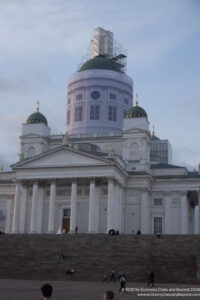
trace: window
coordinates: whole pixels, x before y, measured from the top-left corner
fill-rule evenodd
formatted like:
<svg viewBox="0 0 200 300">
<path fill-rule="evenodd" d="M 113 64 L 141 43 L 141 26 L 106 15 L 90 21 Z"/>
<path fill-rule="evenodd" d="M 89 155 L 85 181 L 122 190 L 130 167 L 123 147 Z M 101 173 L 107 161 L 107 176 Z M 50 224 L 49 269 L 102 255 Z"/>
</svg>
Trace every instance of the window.
<svg viewBox="0 0 200 300">
<path fill-rule="evenodd" d="M 90 190 L 89 189 L 85 189 L 84 192 L 84 196 L 89 196 L 90 192 Z"/>
<path fill-rule="evenodd" d="M 82 100 L 82 94 L 77 94 L 76 96 L 76 100 Z"/>
<path fill-rule="evenodd" d="M 75 122 L 78 121 L 82 121 L 82 106 L 79 106 L 75 107 Z"/>
<path fill-rule="evenodd" d="M 111 121 L 116 121 L 117 119 L 117 108 L 113 106 L 109 106 L 108 109 L 108 120 Z"/>
<path fill-rule="evenodd" d="M 124 104 L 128 105 L 129 104 L 129 100 L 126 98 L 124 98 Z"/>
<path fill-rule="evenodd" d="M 158 234 L 158 233 L 162 234 L 162 217 L 154 217 L 154 234 Z"/>
<path fill-rule="evenodd" d="M 36 151 L 34 147 L 30 147 L 28 150 L 28 158 L 32 157 L 36 155 Z"/>
<path fill-rule="evenodd" d="M 140 148 L 138 144 L 136 143 L 132 143 L 130 149 L 130 157 L 132 161 L 139 161 L 140 159 Z"/>
<path fill-rule="evenodd" d="M 90 106 L 90 120 L 99 120 L 99 106 L 97 105 L 94 105 Z"/>
<path fill-rule="evenodd" d="M 56 196 L 61 197 L 66 196 L 67 192 L 66 194 L 66 190 L 57 190 L 56 192 Z"/>
<path fill-rule="evenodd" d="M 77 196 L 82 196 L 82 189 L 77 189 Z"/>
<path fill-rule="evenodd" d="M 68 110 L 67 113 L 67 125 L 71 124 L 70 123 L 70 110 Z"/>
<path fill-rule="evenodd" d="M 64 209 L 63 212 L 63 217 L 70 217 L 70 209 Z"/>
<path fill-rule="evenodd" d="M 91 94 L 91 98 L 95 100 L 99 99 L 100 97 L 100 93 L 97 91 L 93 91 Z"/>
<path fill-rule="evenodd" d="M 162 199 L 158 198 L 159 199 L 154 199 L 154 206 L 162 206 Z"/>
<path fill-rule="evenodd" d="M 110 99 L 112 100 L 116 100 L 116 94 L 110 93 Z"/>
</svg>

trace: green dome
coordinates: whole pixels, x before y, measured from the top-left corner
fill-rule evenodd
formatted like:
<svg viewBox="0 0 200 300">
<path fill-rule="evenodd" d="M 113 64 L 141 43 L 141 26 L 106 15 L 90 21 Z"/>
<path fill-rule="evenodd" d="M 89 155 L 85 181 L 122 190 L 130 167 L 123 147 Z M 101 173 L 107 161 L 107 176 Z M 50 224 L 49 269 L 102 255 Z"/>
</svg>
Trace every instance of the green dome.
<svg viewBox="0 0 200 300">
<path fill-rule="evenodd" d="M 38 123 L 45 123 L 43 124 L 48 125 L 47 120 L 43 114 L 42 115 L 39 111 L 37 112 L 36 112 L 30 115 L 28 118 L 26 122 L 27 124 Z"/>
<path fill-rule="evenodd" d="M 84 64 L 82 66 L 79 70 L 79 72 L 82 71 L 94 69 L 99 69 L 110 70 L 118 72 L 122 72 L 120 68 L 120 64 L 115 61 L 111 58 L 106 57 L 103 55 L 99 55 L 89 60 Z"/>
<path fill-rule="evenodd" d="M 148 118 L 147 115 L 147 114 L 143 108 L 137 105 L 135 106 L 130 108 L 130 109 L 126 115 L 126 118 L 135 118 L 144 117 Z"/>
<path fill-rule="evenodd" d="M 153 135 L 152 135 L 151 139 L 154 140 L 160 140 L 157 136 Z"/>
</svg>

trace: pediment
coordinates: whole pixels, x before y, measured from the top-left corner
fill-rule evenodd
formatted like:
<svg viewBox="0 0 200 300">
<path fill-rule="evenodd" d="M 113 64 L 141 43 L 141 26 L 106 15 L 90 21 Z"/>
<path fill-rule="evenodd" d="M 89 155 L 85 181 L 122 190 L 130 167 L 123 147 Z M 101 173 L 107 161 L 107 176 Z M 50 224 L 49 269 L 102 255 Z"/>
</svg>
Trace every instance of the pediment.
<svg viewBox="0 0 200 300">
<path fill-rule="evenodd" d="M 147 133 L 147 130 L 145 130 L 140 128 L 132 127 L 134 128 L 130 128 L 124 131 L 123 130 L 123 134 L 132 134 L 143 133 Z"/>
<path fill-rule="evenodd" d="M 31 138 L 29 139 L 34 138 L 41 138 L 41 135 L 33 133 L 30 133 L 26 134 L 20 137 L 23 138 Z"/>
<path fill-rule="evenodd" d="M 25 168 L 38 168 L 49 167 L 47 168 L 55 167 L 86 166 L 111 164 L 111 162 L 105 159 L 101 158 L 82 152 L 63 146 L 62 146 L 52 150 L 48 151 L 44 153 L 28 159 L 28 160 L 23 161 L 11 166 L 13 169 L 18 168 L 16 169 Z"/>
</svg>

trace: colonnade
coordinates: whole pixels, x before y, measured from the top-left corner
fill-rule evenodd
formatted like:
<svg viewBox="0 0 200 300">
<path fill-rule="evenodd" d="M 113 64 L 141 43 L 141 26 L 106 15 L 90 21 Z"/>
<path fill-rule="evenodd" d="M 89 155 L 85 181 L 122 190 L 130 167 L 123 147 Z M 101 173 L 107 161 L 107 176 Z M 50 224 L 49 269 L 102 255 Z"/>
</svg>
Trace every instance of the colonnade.
<svg viewBox="0 0 200 300">
<path fill-rule="evenodd" d="M 107 233 L 111 228 L 118 230 L 120 232 L 124 232 L 123 211 L 123 204 L 125 197 L 122 186 L 112 178 L 108 178 L 107 210 L 106 229 Z M 25 229 L 25 221 L 27 202 L 27 187 L 20 182 L 16 182 L 16 186 L 13 221 L 13 233 L 24 233 Z M 195 205 L 194 208 L 192 228 L 190 232 L 189 219 L 189 201 L 187 197 L 187 191 L 181 192 L 180 199 L 180 205 L 179 209 L 180 213 L 180 234 L 186 234 L 193 233 L 200 234 L 199 225 L 200 214 L 199 205 Z M 38 180 L 33 183 L 33 188 L 31 210 L 30 233 L 42 233 L 42 209 L 43 194 L 40 195 L 41 190 L 38 185 Z M 97 217 L 99 210 L 97 203 L 97 187 L 95 179 L 90 179 L 89 198 L 88 225 L 87 233 L 99 233 L 98 224 L 99 221 Z M 148 234 L 152 233 L 150 226 L 151 211 L 150 202 L 150 195 L 146 188 L 141 191 L 141 196 L 140 229 L 143 234 Z M 48 233 L 54 233 L 58 230 L 55 227 L 56 192 L 56 180 L 53 180 L 50 185 L 50 191 L 48 221 Z M 71 184 L 71 200 L 70 209 L 71 213 L 70 220 L 70 233 L 74 233 L 77 225 L 77 196 L 78 180 L 74 179 Z M 164 229 L 163 234 L 173 234 L 173 229 L 171 223 L 171 206 L 172 196 L 171 192 L 164 192 L 164 212 L 163 210 Z M 42 208 L 38 210 L 38 204 Z"/>
<path fill-rule="evenodd" d="M 114 179 L 110 178 L 108 180 L 107 224 L 106 229 L 107 231 L 112 228 L 117 230 L 122 231 L 122 209 L 123 187 L 119 183 L 114 181 Z M 13 228 L 12 233 L 24 233 L 25 227 L 25 222 L 27 199 L 27 187 L 22 185 L 22 183 L 18 181 L 16 184 L 15 200 L 14 207 Z M 91 179 L 90 182 L 89 205 L 88 220 L 88 233 L 96 233 L 98 229 L 96 214 L 96 184 L 95 179 Z M 33 188 L 31 210 L 30 233 L 38 233 L 38 221 L 37 223 L 38 215 L 38 201 L 41 201 L 39 195 L 39 185 L 37 180 L 33 184 Z M 56 192 L 56 182 L 57 181 L 53 180 L 50 185 L 49 213 L 48 224 L 48 233 L 55 233 L 56 230 L 55 225 Z M 71 184 L 71 205 L 70 228 L 70 233 L 74 233 L 77 225 L 77 191 L 78 181 L 74 179 Z M 42 228 L 40 228 L 39 232 L 42 232 Z"/>
</svg>

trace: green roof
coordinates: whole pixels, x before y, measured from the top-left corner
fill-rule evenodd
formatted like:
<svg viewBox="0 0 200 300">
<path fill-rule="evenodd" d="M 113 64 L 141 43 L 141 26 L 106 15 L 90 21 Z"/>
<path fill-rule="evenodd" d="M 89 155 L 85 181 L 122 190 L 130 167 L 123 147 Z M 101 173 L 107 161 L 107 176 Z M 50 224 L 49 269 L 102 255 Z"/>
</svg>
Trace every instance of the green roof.
<svg viewBox="0 0 200 300">
<path fill-rule="evenodd" d="M 160 140 L 157 136 L 153 135 L 152 135 L 151 140 L 152 138 L 152 141 L 156 140 Z"/>
<path fill-rule="evenodd" d="M 188 172 L 188 178 L 200 178 L 200 173 L 196 171 L 192 171 L 194 172 Z"/>
<path fill-rule="evenodd" d="M 185 167 L 173 165 L 167 164 L 151 164 L 151 169 L 162 169 L 177 168 L 185 168 Z"/>
<path fill-rule="evenodd" d="M 147 115 L 146 111 L 141 107 L 137 105 L 135 106 L 130 108 L 130 109 L 126 115 L 126 118 L 133 118 L 144 117 L 148 118 Z"/>
<path fill-rule="evenodd" d="M 103 55 L 99 55 L 89 60 L 85 63 L 82 66 L 79 70 L 79 72 L 82 71 L 94 69 L 99 69 L 110 70 L 118 72 L 122 72 L 120 66 L 120 64 L 115 61 L 111 58 L 109 58 Z"/>
<path fill-rule="evenodd" d="M 47 120 L 44 115 L 39 112 L 34 112 L 36 113 L 31 114 L 28 118 L 26 122 L 27 124 L 38 123 L 45 123 L 43 124 L 48 125 Z"/>
</svg>

